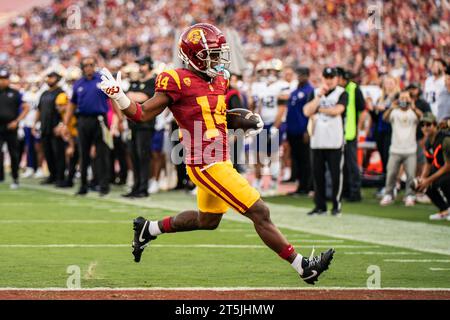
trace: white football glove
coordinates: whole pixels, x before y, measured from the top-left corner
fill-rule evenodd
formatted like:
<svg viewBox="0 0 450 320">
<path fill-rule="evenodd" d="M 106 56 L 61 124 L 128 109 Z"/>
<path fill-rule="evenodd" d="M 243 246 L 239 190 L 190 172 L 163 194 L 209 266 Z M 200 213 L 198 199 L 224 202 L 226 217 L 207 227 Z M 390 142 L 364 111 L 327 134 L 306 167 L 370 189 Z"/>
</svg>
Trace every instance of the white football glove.
<svg viewBox="0 0 450 320">
<path fill-rule="evenodd" d="M 110 98 L 116 102 L 121 110 L 123 110 L 129 107 L 131 102 L 129 98 L 125 94 L 121 87 L 121 74 L 120 70 L 117 74 L 117 79 L 115 79 L 107 68 L 104 68 L 100 71 L 102 80 L 100 84 L 100 89 Z"/>
<path fill-rule="evenodd" d="M 263 129 L 264 125 L 264 123 L 260 115 L 256 113 L 253 114 L 258 117 L 257 129 L 248 130 L 247 132 L 247 136 L 255 136 L 259 134 Z"/>
<path fill-rule="evenodd" d="M 278 135 L 279 131 L 278 127 L 277 129 L 273 124 L 270 128 L 270 137 L 272 138 Z"/>
</svg>

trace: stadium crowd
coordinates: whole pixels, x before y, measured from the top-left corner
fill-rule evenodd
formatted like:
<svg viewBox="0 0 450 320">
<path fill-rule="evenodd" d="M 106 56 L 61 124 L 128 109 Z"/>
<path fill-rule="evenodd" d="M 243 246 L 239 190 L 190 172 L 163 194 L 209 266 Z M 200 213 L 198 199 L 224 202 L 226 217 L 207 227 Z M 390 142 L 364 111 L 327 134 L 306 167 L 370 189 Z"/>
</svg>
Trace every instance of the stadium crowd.
<svg viewBox="0 0 450 320">
<path fill-rule="evenodd" d="M 204 20 L 226 30 L 232 27 L 237 31 L 246 65 L 233 71 L 228 101 L 231 107 L 258 108 L 255 84 L 269 81 L 282 83 L 285 88 L 274 94 L 286 111 L 284 125 L 278 125 L 282 153 L 280 163 L 268 169 L 273 180 L 268 188 L 261 181 L 261 167 L 237 166 L 238 170 L 255 176 L 254 185 L 263 191 L 276 190 L 282 181 L 298 181 L 298 188 L 294 194 L 317 194 L 317 181 L 301 163 L 310 164 L 311 130 L 302 109 L 322 88 L 324 78 L 336 78 L 337 84 L 363 100 L 357 107 L 354 126 L 358 132 L 352 137 L 345 136 L 347 146 L 354 142 L 355 148 L 345 152 L 346 167 L 325 177 L 327 182 L 345 171 L 345 177 L 354 174 L 349 163 L 356 164 L 363 180 L 344 179 L 343 197 L 350 201 L 362 201 L 360 187 L 377 173 L 381 206 L 393 203 L 402 183 L 406 186 L 405 205 L 413 205 L 417 201 L 432 201 L 440 210 L 432 219 L 448 219 L 450 192 L 449 173 L 415 187 L 413 178 L 420 175 L 423 181 L 446 165 L 445 151 L 438 160 L 434 153 L 440 147 L 441 153 L 448 148 L 446 139 L 436 133 L 445 131 L 446 119 L 450 118 L 448 60 L 450 40 L 450 6 L 448 1 L 390 1 L 382 4 L 382 11 L 368 18 L 369 2 L 350 0 L 293 1 L 237 0 L 215 1 L 195 1 L 55 0 L 51 6 L 34 9 L 16 18 L 0 30 L 0 78 L 4 80 L 0 87 L 0 93 L 7 95 L 7 86 L 20 92 L 15 118 L 0 112 L 0 145 L 7 141 L 1 155 L 10 153 L 14 189 L 18 187 L 18 160 L 21 165 L 23 177 L 35 176 L 59 187 L 72 187 L 77 174 L 81 175 L 82 185 L 77 194 L 85 194 L 89 187 L 107 195 L 110 183 L 123 185 L 130 181 L 130 190 L 123 196 L 142 197 L 172 187 L 179 189 L 191 186 L 182 164 L 176 166 L 177 179 L 174 185 L 168 184 L 171 151 L 174 146 L 169 138 L 176 125 L 168 111 L 146 126 L 137 128 L 123 117 L 106 100 L 100 109 L 104 117 L 93 130 L 99 134 L 84 145 L 80 138 L 80 123 L 84 122 L 83 128 L 90 126 L 89 121 L 80 119 L 97 113 L 81 108 L 76 94 L 90 67 L 94 78 L 96 68 L 103 66 L 123 73 L 127 92 L 136 100 L 150 98 L 155 75 L 164 69 L 175 65 L 175 40 L 182 28 Z M 327 197 L 343 196 L 336 186 L 327 188 Z M 9 130 L 18 131 L 17 143 L 4 133 Z M 311 213 L 316 214 L 327 211 L 317 207 Z M 0 180 L 4 179 L 3 165 L 0 167 Z M 336 213 L 340 214 L 340 206 L 333 204 Z M 71 102 L 79 108 L 70 110 Z M 166 179 L 161 179 L 161 172 L 165 172 Z M 111 135 L 104 134 L 106 126 Z M 405 121 L 403 111 L 409 115 Z M 142 135 L 144 144 L 137 138 Z"/>
</svg>

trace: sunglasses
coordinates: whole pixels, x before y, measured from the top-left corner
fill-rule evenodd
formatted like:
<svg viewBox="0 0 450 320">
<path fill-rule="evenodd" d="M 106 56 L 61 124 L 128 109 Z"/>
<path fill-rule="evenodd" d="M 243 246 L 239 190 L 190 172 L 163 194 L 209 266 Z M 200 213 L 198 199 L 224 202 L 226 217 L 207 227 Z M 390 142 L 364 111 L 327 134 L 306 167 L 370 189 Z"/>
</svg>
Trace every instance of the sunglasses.
<svg viewBox="0 0 450 320">
<path fill-rule="evenodd" d="M 434 123 L 424 122 L 422 124 L 421 122 L 421 127 L 431 127 L 433 124 Z"/>
</svg>

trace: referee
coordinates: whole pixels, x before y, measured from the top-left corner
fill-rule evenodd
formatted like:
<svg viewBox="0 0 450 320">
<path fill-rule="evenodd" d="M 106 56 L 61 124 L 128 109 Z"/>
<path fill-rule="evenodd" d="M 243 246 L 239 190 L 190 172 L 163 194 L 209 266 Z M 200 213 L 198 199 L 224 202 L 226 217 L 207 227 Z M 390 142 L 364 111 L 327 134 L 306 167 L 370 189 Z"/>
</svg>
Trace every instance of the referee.
<svg viewBox="0 0 450 320">
<path fill-rule="evenodd" d="M 343 114 L 348 101 L 348 95 L 342 87 L 338 86 L 337 70 L 327 66 L 323 71 L 322 85 L 317 91 L 313 100 L 307 103 L 304 108 L 305 117 L 309 117 L 310 137 L 311 135 L 310 145 L 312 153 L 312 169 L 314 181 L 314 185 L 315 197 L 314 195 L 315 208 L 307 215 L 325 214 L 327 213 L 325 176 L 327 167 L 331 174 L 332 186 L 332 197 L 333 207 L 330 213 L 334 216 L 340 215 L 341 211 L 342 186 L 343 182 L 343 169 L 344 159 L 343 155 L 344 141 L 344 129 Z"/>
<path fill-rule="evenodd" d="M 10 74 L 5 68 L 0 71 L 0 165 L 2 168 L 1 172 L 3 172 L 3 156 L 2 147 L 5 141 L 7 143 L 9 155 L 11 160 L 11 170 L 13 182 L 10 184 L 11 189 L 17 189 L 19 186 L 18 182 L 19 156 L 19 143 L 17 133 L 18 123 L 25 117 L 29 110 L 28 104 L 23 103 L 21 94 L 16 90 L 10 87 L 9 78 Z M 0 177 L 1 181 L 5 177 Z"/>
<path fill-rule="evenodd" d="M 96 161 L 98 161 L 98 166 L 96 166 L 96 175 L 100 188 L 100 196 L 106 195 L 110 192 L 109 181 L 110 168 L 109 149 L 104 140 L 101 127 L 106 125 L 107 118 L 106 115 L 109 109 L 108 98 L 97 86 L 101 81 L 100 75 L 95 71 L 96 61 L 94 57 L 84 57 L 81 62 L 81 66 L 83 73 L 83 77 L 74 83 L 70 107 L 65 115 L 64 124 L 67 132 L 67 127 L 74 112 L 77 118 L 78 142 L 81 171 L 81 184 L 77 195 L 84 195 L 88 193 L 87 170 L 90 163 L 90 152 L 92 145 L 95 145 L 96 153 Z M 92 168 L 94 166 L 92 161 Z"/>
</svg>

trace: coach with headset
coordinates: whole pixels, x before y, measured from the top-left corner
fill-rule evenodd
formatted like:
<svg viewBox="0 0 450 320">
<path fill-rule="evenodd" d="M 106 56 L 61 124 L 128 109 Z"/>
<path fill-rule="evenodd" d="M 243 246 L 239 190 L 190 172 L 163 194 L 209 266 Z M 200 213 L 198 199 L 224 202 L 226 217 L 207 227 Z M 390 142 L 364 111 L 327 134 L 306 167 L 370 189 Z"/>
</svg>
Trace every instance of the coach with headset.
<svg viewBox="0 0 450 320">
<path fill-rule="evenodd" d="M 64 118 L 64 126 L 66 129 L 74 112 L 77 118 L 78 144 L 81 163 L 81 184 L 77 195 L 84 195 L 88 193 L 87 170 L 90 162 L 90 152 L 92 145 L 95 145 L 96 151 L 96 159 L 99 163 L 95 167 L 95 175 L 98 180 L 100 189 L 99 190 L 101 196 L 107 195 L 110 191 L 109 182 L 110 165 L 109 154 L 109 148 L 105 141 L 104 131 L 106 124 L 106 115 L 109 109 L 109 104 L 108 97 L 97 87 L 101 80 L 100 75 L 95 71 L 96 61 L 95 57 L 84 57 L 81 62 L 81 66 L 83 73 L 83 77 L 74 83 L 70 107 Z"/>
</svg>

